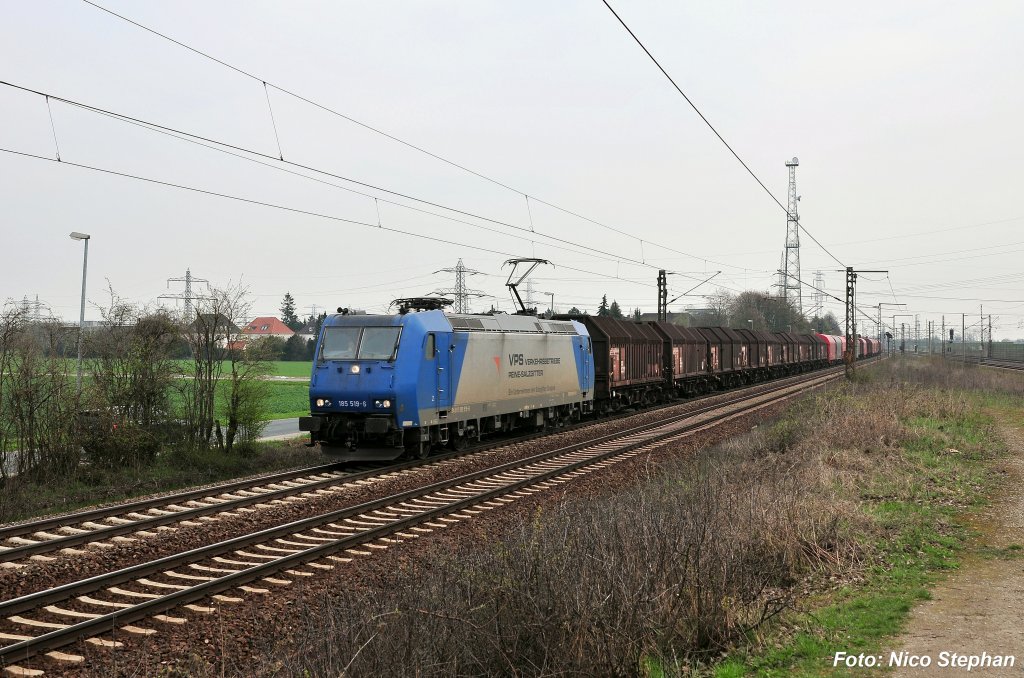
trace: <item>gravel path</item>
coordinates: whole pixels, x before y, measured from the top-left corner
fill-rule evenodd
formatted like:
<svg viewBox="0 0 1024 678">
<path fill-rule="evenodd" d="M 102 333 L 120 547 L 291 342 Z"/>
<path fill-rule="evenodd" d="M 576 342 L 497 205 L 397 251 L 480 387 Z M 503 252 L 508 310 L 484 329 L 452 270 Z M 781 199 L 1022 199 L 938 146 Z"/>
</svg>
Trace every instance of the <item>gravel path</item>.
<svg viewBox="0 0 1024 678">
<path fill-rule="evenodd" d="M 1024 627 L 1021 616 L 1024 605 L 1024 556 L 986 558 L 973 556 L 966 559 L 959 570 L 932 590 L 932 599 L 921 604 L 913 612 L 905 634 L 896 642 L 896 651 L 931 658 L 930 667 L 900 668 L 894 674 L 900 677 L 935 675 L 1008 676 L 1024 676 Z M 1009 475 L 1005 492 L 982 515 L 975 525 L 983 534 L 980 545 L 998 549 L 1024 545 L 1024 430 L 1004 425 L 1000 431 L 1009 446 L 1010 454 L 1005 469 Z M 979 667 L 968 672 L 967 668 L 940 667 L 943 652 L 964 655 L 1011 655 L 1016 659 L 1013 668 Z"/>
</svg>

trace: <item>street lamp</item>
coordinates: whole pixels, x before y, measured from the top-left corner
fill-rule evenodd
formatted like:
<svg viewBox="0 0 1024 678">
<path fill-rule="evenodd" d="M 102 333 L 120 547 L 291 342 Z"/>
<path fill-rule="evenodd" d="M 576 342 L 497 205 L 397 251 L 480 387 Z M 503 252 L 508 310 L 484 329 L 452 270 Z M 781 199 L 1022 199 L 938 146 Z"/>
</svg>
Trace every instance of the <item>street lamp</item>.
<svg viewBox="0 0 1024 678">
<path fill-rule="evenodd" d="M 73 231 L 70 235 L 71 239 L 84 241 L 84 249 L 83 268 L 79 331 L 77 345 L 77 391 L 80 396 L 82 387 L 82 342 L 84 326 L 84 315 L 86 295 L 86 281 L 88 250 L 89 241 L 92 237 L 88 234 Z"/>
</svg>

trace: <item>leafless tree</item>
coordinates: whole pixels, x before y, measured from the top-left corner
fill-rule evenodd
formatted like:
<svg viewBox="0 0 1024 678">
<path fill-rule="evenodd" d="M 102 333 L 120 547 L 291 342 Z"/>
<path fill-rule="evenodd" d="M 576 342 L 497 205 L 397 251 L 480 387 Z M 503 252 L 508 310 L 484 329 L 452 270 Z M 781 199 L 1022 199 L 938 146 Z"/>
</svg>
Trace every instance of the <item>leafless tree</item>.
<svg viewBox="0 0 1024 678">
<path fill-rule="evenodd" d="M 265 379 L 269 372 L 270 347 L 264 342 L 257 340 L 242 347 L 240 341 L 233 342 L 232 348 L 229 352 L 229 387 L 225 397 L 225 410 L 227 425 L 224 441 L 225 451 L 231 452 L 237 442 L 246 443 L 254 442 L 260 435 L 266 424 L 266 405 L 269 394 L 268 385 Z"/>
<path fill-rule="evenodd" d="M 266 398 L 267 392 L 262 381 L 269 367 L 260 351 L 247 352 L 241 328 L 251 309 L 247 288 L 240 285 L 230 285 L 222 289 L 214 289 L 209 297 L 196 302 L 196 316 L 185 324 L 184 333 L 192 353 L 191 377 L 183 381 L 184 416 L 192 444 L 204 446 L 210 444 L 216 431 L 216 443 L 230 451 L 238 438 L 248 441 L 258 437 L 265 422 Z M 218 419 L 218 384 L 223 378 L 227 381 L 221 400 L 227 424 L 226 438 Z"/>
</svg>

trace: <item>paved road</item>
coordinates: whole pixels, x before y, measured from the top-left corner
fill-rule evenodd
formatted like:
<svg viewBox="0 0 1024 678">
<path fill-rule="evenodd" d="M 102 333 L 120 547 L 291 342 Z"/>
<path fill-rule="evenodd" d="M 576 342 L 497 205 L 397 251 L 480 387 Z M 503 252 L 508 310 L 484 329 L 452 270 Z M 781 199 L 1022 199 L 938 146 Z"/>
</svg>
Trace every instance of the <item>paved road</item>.
<svg viewBox="0 0 1024 678">
<path fill-rule="evenodd" d="M 2 463 L 8 476 L 16 475 L 17 467 L 16 451 L 10 451 L 6 452 L 0 453 L 0 463 Z"/>
<path fill-rule="evenodd" d="M 293 437 L 299 435 L 298 418 L 271 420 L 265 428 L 263 436 L 259 440 L 272 440 Z"/>
</svg>

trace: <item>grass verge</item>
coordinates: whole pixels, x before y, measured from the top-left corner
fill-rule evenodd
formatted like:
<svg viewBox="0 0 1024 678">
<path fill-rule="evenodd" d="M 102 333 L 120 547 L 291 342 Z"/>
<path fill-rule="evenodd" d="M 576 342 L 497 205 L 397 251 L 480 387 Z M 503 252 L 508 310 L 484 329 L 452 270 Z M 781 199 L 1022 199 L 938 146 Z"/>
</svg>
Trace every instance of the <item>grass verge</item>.
<svg viewBox="0 0 1024 678">
<path fill-rule="evenodd" d="M 1019 417 L 1024 380 L 1016 375 L 996 375 L 974 367 L 950 366 L 939 360 L 891 363 L 871 377 L 877 382 L 915 390 L 939 407 L 924 413 L 917 407 L 906 408 L 897 419 L 907 433 L 900 447 L 900 473 L 870 473 L 861 485 L 859 511 L 874 527 L 860 538 L 871 560 L 846 573 L 850 581 L 838 587 L 819 591 L 802 602 L 803 613 L 792 614 L 770 632 L 734 649 L 710 671 L 717 677 L 851 675 L 851 667 L 833 665 L 836 651 L 869 655 L 886 654 L 894 636 L 900 633 L 914 604 L 930 598 L 930 587 L 960 564 L 967 553 L 1006 559 L 1020 557 L 1017 544 L 999 550 L 972 547 L 972 533 L 965 520 L 987 501 L 1001 480 L 997 461 L 1007 450 L 994 429 L 997 422 Z M 859 669 L 863 673 L 881 673 L 882 669 Z"/>
</svg>

